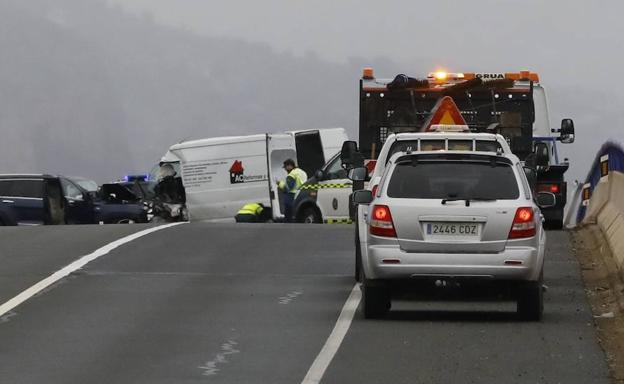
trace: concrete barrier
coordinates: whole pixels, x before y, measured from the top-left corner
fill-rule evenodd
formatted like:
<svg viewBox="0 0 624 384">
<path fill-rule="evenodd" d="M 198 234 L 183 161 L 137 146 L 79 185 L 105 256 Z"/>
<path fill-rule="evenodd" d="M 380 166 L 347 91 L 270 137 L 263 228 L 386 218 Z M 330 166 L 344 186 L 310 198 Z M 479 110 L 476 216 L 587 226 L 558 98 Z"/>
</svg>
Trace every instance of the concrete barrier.
<svg viewBox="0 0 624 384">
<path fill-rule="evenodd" d="M 603 233 L 620 270 L 624 269 L 624 174 L 616 171 L 609 172 L 607 181 L 601 182 L 595 190 L 600 193 L 592 196 L 584 222 L 590 223 L 593 217 Z"/>
</svg>

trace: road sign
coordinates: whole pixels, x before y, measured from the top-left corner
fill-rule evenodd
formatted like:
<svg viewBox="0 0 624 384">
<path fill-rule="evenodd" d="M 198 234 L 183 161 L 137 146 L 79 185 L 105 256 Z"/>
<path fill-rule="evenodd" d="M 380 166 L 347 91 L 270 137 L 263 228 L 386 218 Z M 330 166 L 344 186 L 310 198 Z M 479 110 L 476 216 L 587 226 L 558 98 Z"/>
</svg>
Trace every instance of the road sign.
<svg viewBox="0 0 624 384">
<path fill-rule="evenodd" d="M 431 131 L 433 125 L 467 125 L 456 104 L 450 96 L 446 96 L 438 100 L 429 117 L 423 126 L 422 131 Z"/>
</svg>

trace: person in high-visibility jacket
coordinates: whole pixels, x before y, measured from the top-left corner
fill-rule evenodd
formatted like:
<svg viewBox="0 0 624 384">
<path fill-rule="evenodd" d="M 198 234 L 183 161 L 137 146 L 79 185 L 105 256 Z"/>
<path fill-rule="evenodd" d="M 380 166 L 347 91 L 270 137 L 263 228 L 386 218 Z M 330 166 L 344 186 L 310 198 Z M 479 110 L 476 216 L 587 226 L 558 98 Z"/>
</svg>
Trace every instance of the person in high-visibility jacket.
<svg viewBox="0 0 624 384">
<path fill-rule="evenodd" d="M 270 209 L 267 209 L 263 204 L 259 203 L 250 203 L 245 205 L 240 209 L 235 217 L 236 222 L 241 223 L 252 223 L 265 222 L 271 219 L 272 215 Z"/>
<path fill-rule="evenodd" d="M 291 159 L 284 160 L 283 167 L 287 173 L 286 180 L 279 182 L 278 187 L 283 193 L 284 211 L 286 222 L 293 222 L 294 220 L 293 216 L 295 196 L 301 187 L 307 180 L 307 175 L 305 171 L 297 167 L 296 163 Z"/>
</svg>

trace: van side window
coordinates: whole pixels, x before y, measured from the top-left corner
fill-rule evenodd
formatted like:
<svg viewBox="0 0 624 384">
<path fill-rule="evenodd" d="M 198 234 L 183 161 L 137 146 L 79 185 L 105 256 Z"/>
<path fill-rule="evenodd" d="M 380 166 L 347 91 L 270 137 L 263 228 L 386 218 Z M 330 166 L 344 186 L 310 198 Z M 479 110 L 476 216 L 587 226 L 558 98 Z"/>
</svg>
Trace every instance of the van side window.
<svg viewBox="0 0 624 384">
<path fill-rule="evenodd" d="M 43 198 L 43 180 L 17 179 L 7 182 L 10 186 L 8 192 L 8 196 L 16 197 L 29 198 Z"/>
</svg>

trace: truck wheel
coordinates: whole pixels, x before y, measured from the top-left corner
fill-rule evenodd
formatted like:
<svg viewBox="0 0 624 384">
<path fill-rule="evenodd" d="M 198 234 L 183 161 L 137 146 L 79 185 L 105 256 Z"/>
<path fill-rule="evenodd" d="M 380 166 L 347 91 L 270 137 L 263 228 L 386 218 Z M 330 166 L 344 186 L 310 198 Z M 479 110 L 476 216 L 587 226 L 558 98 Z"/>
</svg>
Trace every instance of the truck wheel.
<svg viewBox="0 0 624 384">
<path fill-rule="evenodd" d="M 356 220 L 355 231 L 355 272 L 354 276 L 356 282 L 361 282 L 361 276 L 360 272 L 361 268 L 361 251 L 359 235 L 359 230 L 357 221 Z"/>
<path fill-rule="evenodd" d="M 554 220 L 548 220 L 544 223 L 545 228 L 555 230 L 559 230 L 563 229 L 563 219 L 558 219 Z"/>
<path fill-rule="evenodd" d="M 300 216 L 300 218 L 299 222 L 309 224 L 318 224 L 322 223 L 322 219 L 320 214 L 316 209 L 312 207 L 307 207 L 309 208 L 305 208 Z"/>
<path fill-rule="evenodd" d="M 529 321 L 539 321 L 542 319 L 544 306 L 543 303 L 543 279 L 540 275 L 540 280 L 533 282 L 529 282 L 519 290 L 517 301 L 517 313 L 522 320 Z"/>
</svg>

